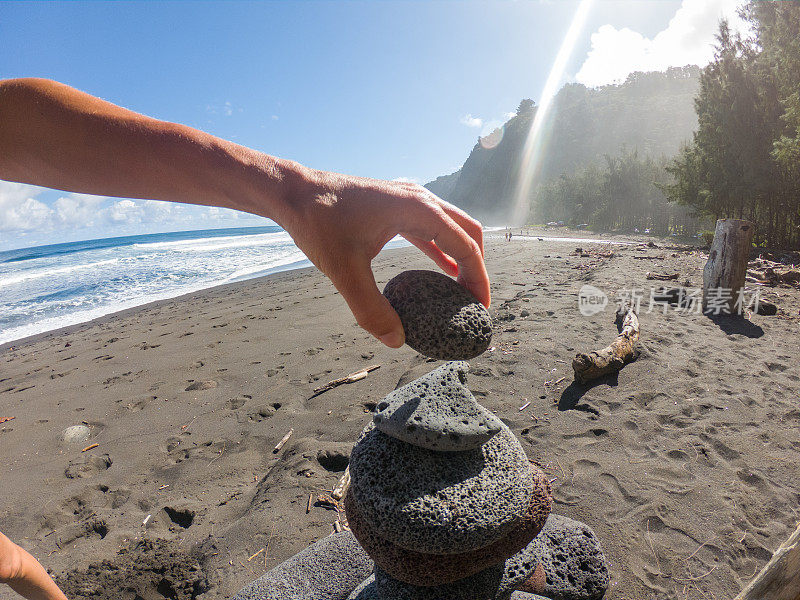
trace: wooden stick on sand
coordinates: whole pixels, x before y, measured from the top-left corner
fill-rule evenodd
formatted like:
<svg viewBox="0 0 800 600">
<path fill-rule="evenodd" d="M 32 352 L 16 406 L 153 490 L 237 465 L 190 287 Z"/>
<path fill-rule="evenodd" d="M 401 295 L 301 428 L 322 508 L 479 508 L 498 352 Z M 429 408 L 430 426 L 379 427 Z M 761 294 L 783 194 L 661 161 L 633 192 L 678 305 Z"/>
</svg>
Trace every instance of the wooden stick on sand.
<svg viewBox="0 0 800 600">
<path fill-rule="evenodd" d="M 291 428 L 278 443 L 273 450 L 273 454 L 277 454 L 293 434 L 294 430 L 295 429 Z"/>
<path fill-rule="evenodd" d="M 635 346 L 639 339 L 640 330 L 638 318 L 632 308 L 625 316 L 620 333 L 616 339 L 608 346 L 600 350 L 589 353 L 579 353 L 573 360 L 572 366 L 575 373 L 576 382 L 583 384 L 607 374 L 618 371 L 626 364 L 635 358 Z"/>
<path fill-rule="evenodd" d="M 353 383 L 367 377 L 368 373 L 377 369 L 382 365 L 372 365 L 343 377 L 333 380 L 320 387 L 315 389 L 313 394 L 309 399 L 313 398 L 329 390 L 344 384 Z"/>
</svg>

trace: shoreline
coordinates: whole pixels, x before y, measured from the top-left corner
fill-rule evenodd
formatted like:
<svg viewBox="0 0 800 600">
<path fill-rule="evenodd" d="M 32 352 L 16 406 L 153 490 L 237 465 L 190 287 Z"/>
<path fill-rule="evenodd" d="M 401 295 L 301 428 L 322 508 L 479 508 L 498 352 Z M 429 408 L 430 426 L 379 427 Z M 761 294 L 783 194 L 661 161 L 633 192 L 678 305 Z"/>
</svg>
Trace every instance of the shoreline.
<svg viewBox="0 0 800 600">
<path fill-rule="evenodd" d="M 113 309 L 96 317 L 68 325 L 54 328 L 0 343 L 0 354 L 6 350 L 21 347 L 35 341 L 73 332 L 84 326 L 106 323 L 112 319 L 165 302 L 174 301 L 207 291 L 226 286 L 234 286 L 239 283 L 257 280 L 288 272 L 301 271 L 305 269 L 316 269 L 307 259 L 266 269 L 267 273 L 203 287 L 171 296 L 151 300 L 122 309 Z M 544 228 L 524 227 L 511 229 L 513 230 L 538 232 L 529 235 L 513 234 L 518 237 L 535 239 L 540 237 L 543 242 L 570 243 L 588 243 L 634 245 L 644 243 L 640 241 L 634 241 L 632 236 L 620 234 L 621 240 L 614 239 L 607 234 L 598 233 L 595 238 L 577 237 L 577 234 L 593 235 L 589 232 L 567 229 L 564 236 L 553 237 L 544 234 L 552 231 Z M 503 230 L 499 228 L 489 228 L 484 232 L 486 237 L 499 236 Z M 381 254 L 409 247 L 404 245 L 382 250 Z"/>
<path fill-rule="evenodd" d="M 294 267 L 285 264 L 284 266 L 275 267 L 275 271 L 264 275 L 218 284 L 171 296 L 150 301 L 130 307 L 109 312 L 89 320 L 37 333 L 0 344 L 0 354 L 9 349 L 18 349 L 41 340 L 73 333 L 97 325 L 107 324 L 117 318 L 132 315 L 139 311 L 155 307 L 161 304 L 187 299 L 197 294 L 201 294 L 221 288 L 229 287 L 234 291 L 237 286 L 250 282 L 277 276 L 282 274 L 300 272 L 306 270 L 317 270 L 313 265 Z"/>
</svg>

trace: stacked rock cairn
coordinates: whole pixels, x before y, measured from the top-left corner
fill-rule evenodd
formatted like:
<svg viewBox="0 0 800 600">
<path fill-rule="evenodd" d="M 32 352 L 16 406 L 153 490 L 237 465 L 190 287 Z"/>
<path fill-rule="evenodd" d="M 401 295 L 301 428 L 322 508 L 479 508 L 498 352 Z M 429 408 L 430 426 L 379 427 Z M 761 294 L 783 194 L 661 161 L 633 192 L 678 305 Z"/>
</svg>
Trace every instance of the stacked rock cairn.
<svg viewBox="0 0 800 600">
<path fill-rule="evenodd" d="M 546 475 L 529 460 L 516 437 L 499 418 L 478 403 L 466 385 L 467 360 L 485 351 L 491 339 L 491 321 L 487 310 L 451 278 L 431 271 L 407 271 L 388 283 L 384 292 L 402 320 L 409 346 L 427 356 L 451 361 L 389 394 L 376 408 L 371 421 L 362 432 L 352 451 L 349 466 L 350 482 L 344 501 L 350 530 L 321 540 L 241 591 L 237 599 L 382 600 L 514 600 L 544 596 L 559 600 L 592 600 L 602 598 L 609 584 L 608 573 L 600 544 L 588 525 L 549 513 L 553 504 Z"/>
</svg>

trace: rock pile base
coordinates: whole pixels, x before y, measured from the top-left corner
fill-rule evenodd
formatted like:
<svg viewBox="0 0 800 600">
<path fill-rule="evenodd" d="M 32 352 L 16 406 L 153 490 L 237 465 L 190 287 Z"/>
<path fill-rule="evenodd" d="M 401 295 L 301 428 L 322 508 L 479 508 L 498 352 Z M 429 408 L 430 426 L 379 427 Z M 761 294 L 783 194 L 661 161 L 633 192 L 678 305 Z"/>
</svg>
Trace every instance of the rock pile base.
<svg viewBox="0 0 800 600">
<path fill-rule="evenodd" d="M 518 440 L 503 422 L 477 403 L 466 385 L 467 363 L 451 361 L 395 391 L 376 407 L 372 422 L 363 431 L 349 457 L 350 484 L 345 497 L 345 509 L 351 530 L 319 541 L 241 591 L 234 600 L 512 600 L 522 600 L 543 596 L 558 600 L 599 600 L 610 583 L 604 557 L 594 533 L 585 525 L 550 513 L 552 502 L 549 484 L 543 472 L 528 460 Z"/>
</svg>

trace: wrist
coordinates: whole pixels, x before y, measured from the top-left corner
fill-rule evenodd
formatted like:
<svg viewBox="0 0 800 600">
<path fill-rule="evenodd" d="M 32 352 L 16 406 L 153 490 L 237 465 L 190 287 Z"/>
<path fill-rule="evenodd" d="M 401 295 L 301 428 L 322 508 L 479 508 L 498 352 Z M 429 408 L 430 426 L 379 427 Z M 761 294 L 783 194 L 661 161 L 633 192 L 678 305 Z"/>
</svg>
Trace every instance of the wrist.
<svg viewBox="0 0 800 600">
<path fill-rule="evenodd" d="M 297 231 L 308 218 L 310 209 L 324 184 L 325 172 L 306 167 L 294 161 L 279 159 L 274 159 L 276 162 L 274 166 L 280 180 L 279 190 L 274 215 L 270 217 L 283 228 L 289 232 Z"/>
<path fill-rule="evenodd" d="M 269 218 L 286 230 L 297 218 L 300 199 L 306 196 L 313 176 L 313 171 L 293 161 L 270 156 L 263 153 L 239 146 L 235 150 L 234 160 L 238 163 L 235 172 L 239 175 L 234 184 L 226 191 L 229 195 L 228 204 L 232 208 Z"/>
</svg>

